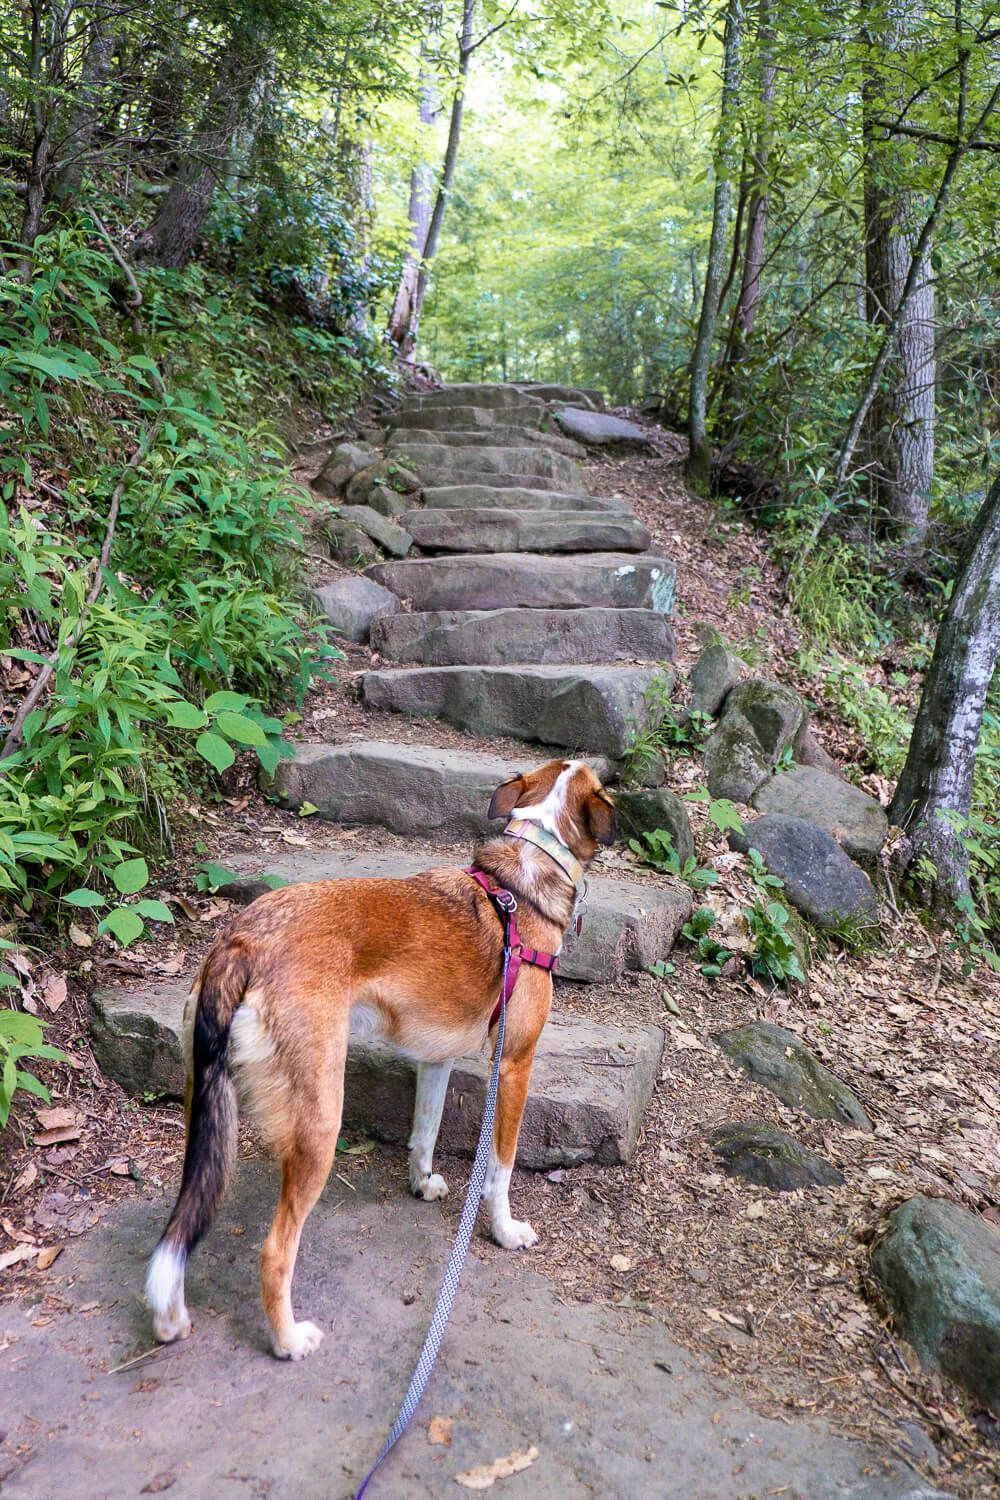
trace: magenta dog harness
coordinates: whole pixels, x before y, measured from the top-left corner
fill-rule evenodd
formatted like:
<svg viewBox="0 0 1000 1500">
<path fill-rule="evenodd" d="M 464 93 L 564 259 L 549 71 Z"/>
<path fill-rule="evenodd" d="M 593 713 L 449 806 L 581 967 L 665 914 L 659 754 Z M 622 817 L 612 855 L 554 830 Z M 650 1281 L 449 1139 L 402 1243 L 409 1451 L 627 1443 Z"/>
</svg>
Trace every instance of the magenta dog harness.
<svg viewBox="0 0 1000 1500">
<path fill-rule="evenodd" d="M 487 894 L 504 925 L 504 941 L 510 952 L 503 1002 L 509 1002 L 514 989 L 521 964 L 527 963 L 551 973 L 555 970 L 559 955 L 547 953 L 527 946 L 521 940 L 513 914 L 516 909 L 516 900 L 510 892 L 494 884 L 484 872 L 475 867 L 467 867 L 465 873 L 469 873 Z M 499 999 L 490 1017 L 490 1030 L 495 1025 L 499 1017 L 502 1003 Z"/>
</svg>

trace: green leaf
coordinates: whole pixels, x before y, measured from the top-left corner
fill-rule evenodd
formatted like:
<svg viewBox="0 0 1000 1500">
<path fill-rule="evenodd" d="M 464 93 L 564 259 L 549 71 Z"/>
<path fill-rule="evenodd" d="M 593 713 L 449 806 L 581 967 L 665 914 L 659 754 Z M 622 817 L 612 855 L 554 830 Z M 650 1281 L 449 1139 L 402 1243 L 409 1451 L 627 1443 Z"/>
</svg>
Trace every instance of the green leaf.
<svg viewBox="0 0 1000 1500">
<path fill-rule="evenodd" d="M 222 772 L 229 768 L 235 761 L 235 753 L 229 743 L 218 735 L 211 731 L 206 731 L 197 738 L 196 749 L 200 755 L 214 767 L 217 771 Z"/>
<path fill-rule="evenodd" d="M 268 775 L 273 775 L 281 758 L 281 751 L 276 745 L 269 741 L 264 745 L 256 747 L 259 763 Z"/>
<path fill-rule="evenodd" d="M 43 355 L 36 352 L 19 352 L 15 357 L 16 364 L 36 369 L 57 379 L 77 379 L 86 375 L 87 371 L 62 356 L 54 355 Z"/>
<path fill-rule="evenodd" d="M 135 910 L 147 919 L 174 924 L 174 918 L 168 906 L 160 900 L 151 898 L 144 898 L 135 904 Z"/>
<path fill-rule="evenodd" d="M 196 884 L 199 890 L 215 891 L 239 879 L 239 874 L 217 863 L 211 862 L 206 862 L 199 867 Z"/>
<path fill-rule="evenodd" d="M 298 809 L 298 816 L 302 818 L 314 815 L 319 811 L 317 807 L 309 801 L 305 800 L 300 805 Z"/>
<path fill-rule="evenodd" d="M 202 729 L 207 722 L 206 714 L 195 705 L 183 700 L 167 700 L 165 707 L 168 725 L 184 729 Z"/>
<path fill-rule="evenodd" d="M 145 887 L 149 879 L 149 871 L 145 859 L 139 857 L 121 863 L 111 871 L 111 878 L 116 888 L 122 895 L 132 895 Z"/>
<path fill-rule="evenodd" d="M 202 705 L 207 713 L 218 713 L 224 710 L 230 710 L 240 713 L 246 709 L 250 701 L 247 696 L 227 690 L 221 690 L 212 694 Z"/>
<path fill-rule="evenodd" d="M 65 902 L 75 907 L 86 908 L 94 908 L 105 904 L 105 898 L 97 892 L 87 888 L 78 888 L 61 897 Z"/>
<path fill-rule="evenodd" d="M 231 741 L 256 747 L 264 746 L 267 742 L 266 736 L 260 725 L 247 717 L 229 710 L 223 710 L 216 715 L 215 727 Z"/>
<path fill-rule="evenodd" d="M 144 929 L 143 920 L 134 909 L 127 907 L 118 907 L 111 911 L 98 926 L 98 934 L 110 932 L 123 946 L 127 946 L 141 935 Z"/>
</svg>

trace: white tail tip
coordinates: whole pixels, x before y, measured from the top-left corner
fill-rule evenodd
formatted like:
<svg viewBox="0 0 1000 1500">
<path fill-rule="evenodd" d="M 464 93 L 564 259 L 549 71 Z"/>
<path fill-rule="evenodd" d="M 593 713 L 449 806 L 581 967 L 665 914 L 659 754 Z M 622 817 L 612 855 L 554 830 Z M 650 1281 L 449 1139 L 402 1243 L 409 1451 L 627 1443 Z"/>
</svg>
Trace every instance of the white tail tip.
<svg viewBox="0 0 1000 1500">
<path fill-rule="evenodd" d="M 163 1343 L 186 1337 L 192 1329 L 184 1301 L 184 1278 L 186 1253 L 166 1243 L 161 1243 L 156 1249 L 150 1261 L 146 1282 L 146 1299 L 152 1311 L 155 1337 Z"/>
</svg>

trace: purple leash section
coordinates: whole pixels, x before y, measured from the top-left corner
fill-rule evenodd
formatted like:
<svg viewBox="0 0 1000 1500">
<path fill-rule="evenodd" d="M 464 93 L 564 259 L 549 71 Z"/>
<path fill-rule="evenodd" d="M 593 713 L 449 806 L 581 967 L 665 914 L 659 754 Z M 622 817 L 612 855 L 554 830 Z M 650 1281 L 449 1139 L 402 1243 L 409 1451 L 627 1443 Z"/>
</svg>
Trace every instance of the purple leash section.
<svg viewBox="0 0 1000 1500">
<path fill-rule="evenodd" d="M 516 902 L 508 891 L 491 893 L 491 900 L 503 915 L 504 929 L 503 972 L 493 1067 L 488 1086 L 481 1129 L 460 1222 L 425 1340 L 407 1390 L 393 1425 L 379 1453 L 356 1493 L 355 1500 L 361 1500 L 373 1477 L 410 1423 L 430 1378 L 457 1294 L 464 1265 L 476 1222 L 486 1174 L 497 1100 L 501 1056 L 504 1044 L 509 967 L 511 955 L 511 924 Z"/>
</svg>

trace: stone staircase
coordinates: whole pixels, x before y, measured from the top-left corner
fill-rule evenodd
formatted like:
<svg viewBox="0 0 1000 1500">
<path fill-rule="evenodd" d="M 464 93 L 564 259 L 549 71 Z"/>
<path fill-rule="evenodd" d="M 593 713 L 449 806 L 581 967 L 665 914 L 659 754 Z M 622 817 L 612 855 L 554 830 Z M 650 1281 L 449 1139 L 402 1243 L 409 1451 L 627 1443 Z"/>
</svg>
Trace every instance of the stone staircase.
<svg viewBox="0 0 1000 1500">
<path fill-rule="evenodd" d="M 384 605 L 360 634 L 352 612 L 350 638 L 369 640 L 380 662 L 360 678 L 362 699 L 371 710 L 445 722 L 480 738 L 499 736 L 527 741 L 534 747 L 516 764 L 496 755 L 384 740 L 301 745 L 277 770 L 274 792 L 289 809 L 309 804 L 321 817 L 343 825 L 380 827 L 413 840 L 412 853 L 286 854 L 268 864 L 266 873 L 289 881 L 411 874 L 455 859 L 433 845 L 486 834 L 489 797 L 501 780 L 560 751 L 587 755 L 604 780 L 613 780 L 634 729 L 645 721 L 644 690 L 675 654 L 670 621 L 676 571 L 669 560 L 650 552 L 650 535 L 621 499 L 589 494 L 578 462 L 587 450 L 553 429 L 553 400 L 593 410 L 601 403 L 597 393 L 550 388 L 463 385 L 409 398 L 393 415 L 384 439 L 385 458 L 342 483 L 350 496 L 369 493 L 386 478 L 386 459 L 410 472 L 408 508 L 392 504 L 393 523 L 372 512 L 370 537 L 392 523 L 407 556 L 377 563 L 319 595 L 334 625 L 347 630 L 346 595 L 373 593 Z M 600 1024 L 558 1011 L 563 986 L 616 983 L 668 953 L 692 905 L 687 894 L 646 881 L 594 875 L 584 931 L 567 939 L 556 989 L 556 1017 L 540 1057 L 520 1161 L 533 1167 L 628 1159 L 658 1070 L 662 1036 L 655 1028 Z M 107 990 L 94 996 L 95 1044 L 104 1067 L 135 1089 L 181 1087 L 179 1022 L 184 986 L 167 986 L 144 996 Z M 376 1045 L 357 1043 L 349 1069 L 346 1120 L 388 1140 L 404 1138 L 412 1096 L 412 1070 Z M 482 1059 L 467 1059 L 455 1073 L 443 1141 L 462 1149 L 472 1141 L 484 1074 Z M 225 894 L 242 901 L 260 895 L 264 871 L 250 861 Z M 351 504 L 336 513 L 364 526 L 364 506 Z"/>
</svg>

